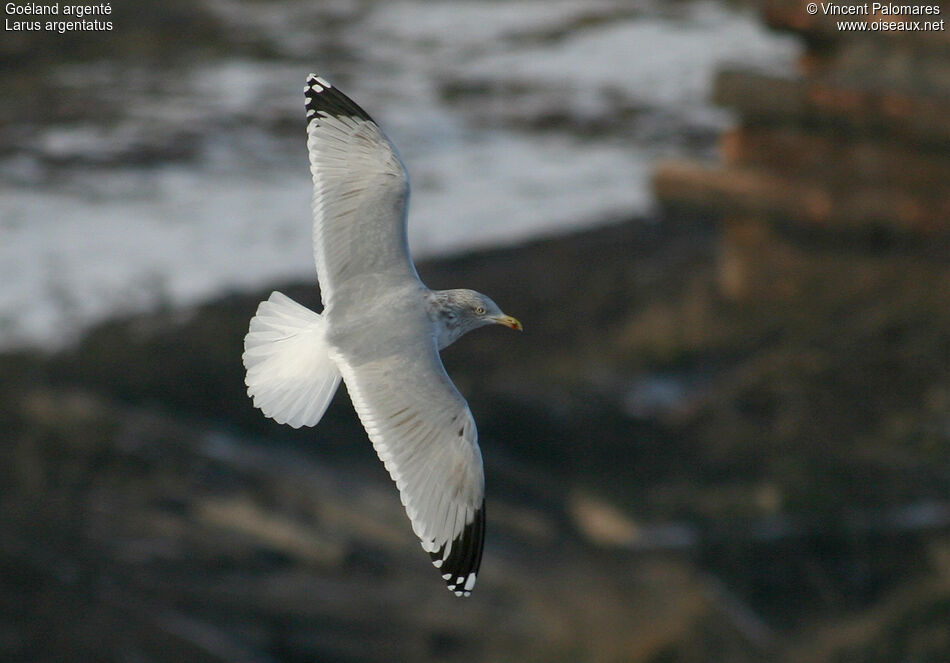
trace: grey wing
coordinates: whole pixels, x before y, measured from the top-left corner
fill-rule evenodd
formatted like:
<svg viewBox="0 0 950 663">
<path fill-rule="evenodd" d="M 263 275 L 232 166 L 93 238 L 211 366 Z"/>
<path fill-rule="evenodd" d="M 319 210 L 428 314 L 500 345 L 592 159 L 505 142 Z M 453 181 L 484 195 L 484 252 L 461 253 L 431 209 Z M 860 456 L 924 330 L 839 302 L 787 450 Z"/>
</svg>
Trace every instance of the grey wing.
<svg viewBox="0 0 950 663">
<path fill-rule="evenodd" d="M 421 338 L 402 344 L 398 353 L 356 364 L 349 361 L 343 351 L 333 357 L 339 367 L 357 413 L 377 452 L 398 488 L 413 529 L 451 590 L 460 595 L 468 595 L 474 586 L 481 559 L 484 540 L 484 472 L 475 423 L 467 404 L 445 372 L 433 338 Z"/>
<path fill-rule="evenodd" d="M 324 306 L 329 306 L 335 294 L 349 279 L 368 273 L 383 274 L 391 281 L 401 279 L 418 279 L 409 255 L 406 233 L 406 217 L 409 192 L 408 176 L 393 146 L 370 116 L 349 98 L 320 77 L 310 74 L 305 88 L 309 159 L 314 188 L 313 199 L 313 247 Z"/>
</svg>

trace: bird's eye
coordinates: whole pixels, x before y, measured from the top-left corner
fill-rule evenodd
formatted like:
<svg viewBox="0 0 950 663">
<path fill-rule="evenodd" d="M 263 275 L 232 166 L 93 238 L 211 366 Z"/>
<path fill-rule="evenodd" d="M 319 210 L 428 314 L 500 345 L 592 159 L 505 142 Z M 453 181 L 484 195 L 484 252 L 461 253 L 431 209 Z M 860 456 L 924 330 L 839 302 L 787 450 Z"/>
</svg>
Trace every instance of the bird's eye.
<svg viewBox="0 0 950 663">
<path fill-rule="evenodd" d="M 479 315 L 483 315 L 486 311 L 484 307 L 478 306 L 474 309 L 475 314 Z"/>
</svg>

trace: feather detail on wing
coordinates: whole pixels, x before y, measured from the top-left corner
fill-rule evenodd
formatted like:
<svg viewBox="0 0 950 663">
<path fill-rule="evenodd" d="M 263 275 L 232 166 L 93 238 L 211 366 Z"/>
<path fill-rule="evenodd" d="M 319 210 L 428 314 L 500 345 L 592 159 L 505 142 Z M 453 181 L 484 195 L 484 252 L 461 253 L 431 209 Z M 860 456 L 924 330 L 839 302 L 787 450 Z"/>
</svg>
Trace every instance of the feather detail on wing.
<svg viewBox="0 0 950 663">
<path fill-rule="evenodd" d="M 324 306 L 329 306 L 337 289 L 351 277 L 382 272 L 418 279 L 409 256 L 406 234 L 406 211 L 409 193 L 408 176 L 393 146 L 369 115 L 354 102 L 322 78 L 311 73 L 305 88 L 309 159 L 314 188 L 313 199 L 313 247 Z"/>
<path fill-rule="evenodd" d="M 352 365 L 342 356 L 335 357 L 356 410 L 380 458 L 396 484 L 414 531 L 450 589 L 459 595 L 468 595 L 474 586 L 481 559 L 484 540 L 484 478 L 481 454 L 477 442 L 477 431 L 469 408 L 445 372 L 433 341 L 424 348 L 420 345 L 400 354 Z"/>
</svg>

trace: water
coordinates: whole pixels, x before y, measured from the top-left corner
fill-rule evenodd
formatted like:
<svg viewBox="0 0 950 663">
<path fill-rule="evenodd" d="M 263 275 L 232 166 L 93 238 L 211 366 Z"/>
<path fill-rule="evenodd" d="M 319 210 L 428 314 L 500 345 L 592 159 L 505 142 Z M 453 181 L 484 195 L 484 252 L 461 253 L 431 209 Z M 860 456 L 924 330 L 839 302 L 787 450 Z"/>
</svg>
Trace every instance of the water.
<svg viewBox="0 0 950 663">
<path fill-rule="evenodd" d="M 259 3 L 209 0 L 205 8 L 231 38 L 225 48 L 164 68 L 116 57 L 74 62 L 66 59 L 48 70 L 45 81 L 57 90 L 55 103 L 80 108 L 64 120 L 20 115 L 0 136 L 0 344 L 4 346 L 62 344 L 91 323 L 118 312 L 145 309 L 161 301 L 184 305 L 229 289 L 257 289 L 276 279 L 314 277 L 309 240 L 309 182 L 302 125 L 302 84 L 308 71 L 318 70 L 366 107 L 399 147 L 414 182 L 409 240 L 417 257 L 501 243 L 649 213 L 653 203 L 648 185 L 652 164 L 658 157 L 712 152 L 716 135 L 731 119 L 707 103 L 713 73 L 724 63 L 747 63 L 787 72 L 799 49 L 791 39 L 766 32 L 753 15 L 716 3 L 561 2 L 557 0 L 405 2 Z M 120 37 L 123 17 L 113 19 Z"/>
</svg>

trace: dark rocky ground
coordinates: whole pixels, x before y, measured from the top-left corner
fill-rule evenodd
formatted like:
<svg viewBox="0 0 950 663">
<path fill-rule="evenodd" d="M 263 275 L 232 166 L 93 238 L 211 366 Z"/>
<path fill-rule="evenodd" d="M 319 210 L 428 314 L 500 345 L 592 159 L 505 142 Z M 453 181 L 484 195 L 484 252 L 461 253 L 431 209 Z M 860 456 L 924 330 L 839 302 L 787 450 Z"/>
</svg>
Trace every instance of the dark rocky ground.
<svg viewBox="0 0 950 663">
<path fill-rule="evenodd" d="M 0 659 L 15 661 L 365 661 L 369 660 L 734 662 L 751 661 L 944 661 L 950 659 L 950 275 L 944 252 L 895 238 L 870 242 L 788 237 L 781 253 L 783 282 L 736 301 L 717 294 L 716 234 L 707 223 L 669 219 L 661 223 L 625 222 L 567 237 L 425 263 L 419 269 L 430 287 L 474 286 L 525 322 L 521 336 L 497 328 L 470 335 L 445 352 L 444 361 L 479 421 L 488 480 L 490 529 L 478 590 L 466 601 L 448 594 L 410 532 L 394 489 L 367 443 L 344 392 L 315 430 L 293 431 L 270 423 L 251 407 L 242 385 L 241 339 L 262 292 L 230 295 L 189 310 L 165 310 L 102 324 L 66 352 L 9 354 L 0 358 L 0 455 Z M 316 306 L 319 294 L 308 282 L 278 287 L 305 304 Z"/>
</svg>

